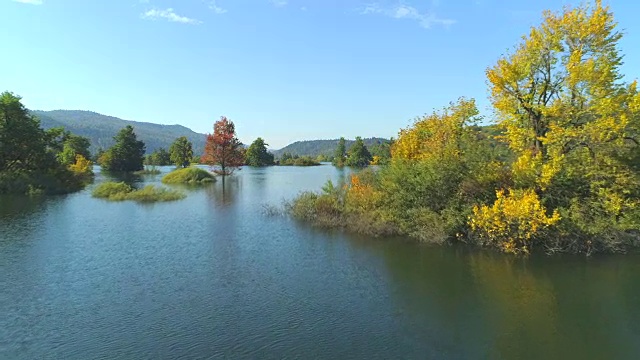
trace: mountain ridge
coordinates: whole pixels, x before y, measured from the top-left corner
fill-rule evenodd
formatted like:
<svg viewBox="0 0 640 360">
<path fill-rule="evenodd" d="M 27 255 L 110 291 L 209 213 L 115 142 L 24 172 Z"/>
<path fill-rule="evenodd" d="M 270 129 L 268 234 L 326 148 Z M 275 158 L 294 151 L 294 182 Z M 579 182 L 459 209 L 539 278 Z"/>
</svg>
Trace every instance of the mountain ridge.
<svg viewBox="0 0 640 360">
<path fill-rule="evenodd" d="M 175 139 L 181 136 L 186 136 L 194 145 L 194 154 L 199 155 L 203 153 L 207 134 L 198 133 L 180 124 L 167 125 L 133 120 L 126 120 L 116 117 L 88 110 L 72 110 L 58 109 L 56 110 L 31 110 L 31 114 L 37 116 L 43 128 L 48 129 L 56 127 L 63 127 L 74 134 L 87 137 L 91 142 L 91 152 L 95 154 L 100 149 L 107 149 L 114 144 L 113 138 L 119 130 L 128 125 L 133 126 L 138 138 L 145 142 L 147 155 L 160 148 L 168 149 Z M 293 155 L 315 157 L 322 154 L 331 157 L 340 139 L 329 139 L 297 140 L 279 149 L 269 149 L 275 156 L 279 157 L 287 151 Z M 389 140 L 375 137 L 363 139 L 367 147 Z M 345 140 L 347 149 L 355 140 Z"/>
<path fill-rule="evenodd" d="M 100 149 L 107 149 L 114 144 L 113 138 L 119 130 L 128 125 L 133 126 L 138 138 L 146 143 L 146 152 L 150 153 L 162 147 L 168 149 L 175 139 L 181 136 L 185 136 L 193 143 L 194 153 L 199 154 L 203 153 L 206 135 L 194 131 L 182 125 L 177 124 L 169 125 L 123 119 L 87 110 L 64 110 L 60 109 L 47 111 L 39 110 L 32 110 L 31 113 L 39 119 L 43 128 L 47 129 L 61 126 L 72 133 L 90 138 L 91 144 L 90 152 L 94 153 Z"/>
</svg>

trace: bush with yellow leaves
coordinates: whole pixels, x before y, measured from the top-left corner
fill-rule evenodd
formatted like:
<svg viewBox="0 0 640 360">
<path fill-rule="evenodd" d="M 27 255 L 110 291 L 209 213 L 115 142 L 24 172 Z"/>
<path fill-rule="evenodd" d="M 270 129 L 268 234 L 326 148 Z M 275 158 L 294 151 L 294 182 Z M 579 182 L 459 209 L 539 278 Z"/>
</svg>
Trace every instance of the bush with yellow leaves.
<svg viewBox="0 0 640 360">
<path fill-rule="evenodd" d="M 509 190 L 507 195 L 503 189 L 496 192 L 497 198 L 491 207 L 486 205 L 473 207 L 473 214 L 470 218 L 470 226 L 484 245 L 498 246 L 503 252 L 518 254 L 528 254 L 536 239 L 544 238 L 547 230 L 555 225 L 560 220 L 560 216 L 556 209 L 550 217 L 537 195 L 532 189 L 525 190 Z"/>
<path fill-rule="evenodd" d="M 84 157 L 83 155 L 77 154 L 75 159 L 75 163 L 68 166 L 68 169 L 73 172 L 74 175 L 80 178 L 85 179 L 91 178 L 94 174 L 92 168 L 92 162 Z"/>
</svg>

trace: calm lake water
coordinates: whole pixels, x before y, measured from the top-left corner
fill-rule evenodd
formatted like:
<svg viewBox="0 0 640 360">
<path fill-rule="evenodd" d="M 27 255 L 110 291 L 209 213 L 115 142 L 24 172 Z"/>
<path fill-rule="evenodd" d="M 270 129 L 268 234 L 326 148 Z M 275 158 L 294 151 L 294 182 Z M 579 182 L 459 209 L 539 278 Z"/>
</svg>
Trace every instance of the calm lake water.
<svg viewBox="0 0 640 360">
<path fill-rule="evenodd" d="M 81 193 L 44 199 L 0 198 L 0 359 L 140 359 L 145 358 L 372 359 L 640 359 L 640 257 L 635 255 L 588 258 L 535 256 L 525 260 L 489 252 L 450 247 L 429 247 L 401 239 L 389 240 L 364 238 L 310 228 L 283 216 L 267 216 L 263 206 L 276 205 L 304 190 L 318 190 L 327 179 L 338 180 L 347 174 L 329 165 L 309 168 L 277 167 L 262 169 L 245 168 L 225 182 L 189 191 L 187 199 L 177 202 L 142 205 L 131 202 L 114 203 L 91 198 L 91 187 Z M 159 183 L 160 176 L 146 176 L 144 183 Z M 96 183 L 105 181 L 105 175 L 97 174 Z"/>
</svg>

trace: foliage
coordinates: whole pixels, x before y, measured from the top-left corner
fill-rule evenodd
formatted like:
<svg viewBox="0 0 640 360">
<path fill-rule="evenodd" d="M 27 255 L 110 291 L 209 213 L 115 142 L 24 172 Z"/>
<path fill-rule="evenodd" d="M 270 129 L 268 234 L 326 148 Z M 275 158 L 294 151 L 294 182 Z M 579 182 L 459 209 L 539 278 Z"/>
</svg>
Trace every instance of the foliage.
<svg viewBox="0 0 640 360">
<path fill-rule="evenodd" d="M 259 137 L 250 145 L 246 152 L 246 164 L 250 166 L 259 167 L 273 165 L 274 163 L 274 155 L 266 150 L 268 145 L 265 143 L 263 139 Z"/>
<path fill-rule="evenodd" d="M 241 143 L 236 136 L 234 123 L 223 116 L 221 119 L 214 124 L 214 130 L 213 134 L 208 134 L 207 137 L 204 155 L 202 157 L 202 163 L 210 165 L 218 165 L 220 168 L 219 173 L 224 176 L 232 174 L 234 170 L 244 163 L 244 155 Z"/>
<path fill-rule="evenodd" d="M 73 164 L 68 165 L 69 170 L 75 175 L 80 178 L 86 179 L 90 179 L 93 175 L 92 162 L 80 154 L 77 154 L 75 161 Z"/>
<path fill-rule="evenodd" d="M 285 166 L 315 166 L 322 165 L 318 161 L 308 156 L 297 156 L 299 155 L 292 156 L 286 152 L 278 163 L 278 165 Z"/>
<path fill-rule="evenodd" d="M 569 252 L 591 254 L 597 252 L 625 252 L 629 247 L 640 245 L 640 99 L 636 82 L 625 83 L 619 69 L 622 63 L 617 44 L 622 36 L 609 9 L 598 0 L 592 5 L 564 9 L 561 13 L 544 12 L 542 25 L 532 29 L 512 53 L 500 58 L 496 65 L 487 70 L 492 102 L 498 114 L 497 125 L 480 127 L 478 113 L 473 100 L 462 99 L 439 112 L 418 119 L 411 127 L 401 130 L 398 139 L 391 147 L 391 161 L 377 172 L 354 176 L 342 195 L 338 192 L 303 195 L 291 205 L 295 215 L 313 222 L 319 219 L 332 219 L 324 222 L 359 232 L 371 231 L 375 224 L 386 224 L 376 228 L 429 241 L 457 241 L 495 247 L 507 253 L 526 254 L 535 249 L 543 249 L 548 252 Z M 381 156 L 376 154 L 375 163 L 380 162 Z"/>
<path fill-rule="evenodd" d="M 189 167 L 175 170 L 166 175 L 162 178 L 162 182 L 166 184 L 193 184 L 210 183 L 215 181 L 215 177 L 207 171 L 196 167 Z"/>
<path fill-rule="evenodd" d="M 78 155 L 82 156 L 86 160 L 91 159 L 91 155 L 89 151 L 90 143 L 89 139 L 84 137 L 75 135 L 65 131 L 62 136 L 62 143 L 63 145 L 62 150 L 57 156 L 59 162 L 65 165 L 69 165 L 75 163 Z"/>
<path fill-rule="evenodd" d="M 623 83 L 619 68 L 623 61 L 616 45 L 623 35 L 617 30 L 613 14 L 597 0 L 594 5 L 566 9 L 561 13 L 545 12 L 543 22 L 539 27 L 533 29 L 512 54 L 500 59 L 496 65 L 487 71 L 494 105 L 500 116 L 500 125 L 505 131 L 504 137 L 517 157 L 511 169 L 516 187 L 535 190 L 546 207 L 564 213 L 562 227 L 581 241 L 580 246 L 561 244 L 559 250 L 590 251 L 592 242 L 601 242 L 603 238 L 620 238 L 620 234 L 628 233 L 638 214 L 640 178 L 633 160 L 639 150 L 639 123 L 638 94 L 635 81 L 630 84 Z"/>
<path fill-rule="evenodd" d="M 193 156 L 193 147 L 191 142 L 187 138 L 183 136 L 184 137 L 177 138 L 171 146 L 169 151 L 170 153 L 170 161 L 178 167 L 186 168 L 190 166 Z"/>
<path fill-rule="evenodd" d="M 349 149 L 347 158 L 344 163 L 345 165 L 353 167 L 364 167 L 368 165 L 372 161 L 372 157 L 370 153 L 364 143 L 361 137 L 356 137 L 356 141 Z"/>
<path fill-rule="evenodd" d="M 31 115 L 21 102 L 21 98 L 9 92 L 3 92 L 0 96 L 0 194 L 5 193 L 28 194 L 32 195 L 47 194 L 60 194 L 80 190 L 90 178 L 87 171 L 74 172 L 67 167 L 75 162 L 67 158 L 73 154 L 75 161 L 74 146 L 78 145 L 78 153 L 85 153 L 82 148 L 83 139 L 71 135 L 60 128 L 56 128 L 45 131 L 40 126 L 38 119 Z M 84 168 L 85 163 L 77 165 Z"/>
<path fill-rule="evenodd" d="M 110 171 L 114 171 L 131 172 L 141 170 L 144 168 L 143 164 L 144 160 L 145 146 L 143 142 L 138 140 L 136 135 L 132 126 L 128 125 L 123 129 L 114 137 L 115 145 L 108 150 L 100 157 L 99 162 L 103 169 Z"/>
<path fill-rule="evenodd" d="M 98 198 L 103 198 L 112 201 L 120 201 L 131 200 L 139 202 L 156 202 L 173 201 L 181 199 L 186 195 L 178 191 L 169 189 L 156 187 L 152 185 L 148 185 L 142 189 L 138 190 L 123 182 L 106 182 L 97 186 L 93 191 L 92 196 Z"/>
<path fill-rule="evenodd" d="M 319 154 L 315 159 L 316 161 L 320 163 L 323 162 L 331 162 L 333 159 L 330 157 L 324 154 Z"/>
<path fill-rule="evenodd" d="M 341 137 L 338 142 L 338 144 L 334 152 L 333 161 L 332 160 L 333 165 L 340 167 L 344 166 L 345 165 L 346 157 L 347 157 L 346 148 L 345 138 Z"/>
<path fill-rule="evenodd" d="M 496 187 L 509 183 L 509 177 L 505 176 L 504 165 L 495 159 L 495 153 L 489 141 L 471 126 L 477 113 L 473 100 L 461 99 L 443 110 L 417 121 L 414 127 L 403 130 L 391 149 L 394 155 L 388 165 L 376 170 L 370 169 L 361 171 L 354 175 L 341 191 L 325 191 L 314 196 L 308 194 L 291 204 L 292 215 L 322 226 L 337 226 L 352 231 L 373 235 L 402 235 L 412 237 L 424 242 L 441 243 L 454 240 L 468 232 L 467 218 L 472 212 L 473 205 L 480 199 L 494 200 Z M 402 152 L 403 148 L 414 149 L 411 157 Z M 438 130 L 429 133 L 425 129 Z M 419 151 L 430 152 L 425 155 Z"/>
<path fill-rule="evenodd" d="M 163 148 L 158 148 L 153 153 L 146 155 L 144 162 L 145 165 L 165 166 L 170 165 L 173 163 L 171 159 L 170 154 Z"/>
<path fill-rule="evenodd" d="M 497 198 L 492 206 L 483 205 L 474 207 L 470 223 L 471 227 L 478 235 L 484 244 L 495 246 L 508 253 L 523 253 L 528 254 L 531 248 L 533 248 L 536 242 L 540 242 L 548 236 L 547 231 L 560 221 L 560 215 L 556 209 L 551 216 L 547 216 L 547 212 L 537 195 L 531 188 L 526 190 L 510 190 L 507 196 L 503 190 L 497 191 Z"/>
<path fill-rule="evenodd" d="M 35 170 L 50 162 L 51 159 L 47 159 L 47 139 L 46 132 L 40 128 L 39 122 L 36 118 L 29 114 L 27 109 L 20 103 L 21 98 L 9 92 L 3 92 L 0 96 L 0 172 L 30 171 Z"/>
<path fill-rule="evenodd" d="M 395 141 L 393 138 L 388 140 L 381 141 L 372 145 L 372 146 L 368 147 L 372 156 L 371 165 L 387 165 L 391 160 L 391 149 Z"/>
<path fill-rule="evenodd" d="M 435 112 L 417 120 L 411 128 L 401 130 L 400 134 L 391 151 L 394 158 L 416 160 L 431 160 L 440 161 L 457 160 L 463 152 L 463 141 L 469 134 L 470 130 L 469 125 L 474 125 L 478 120 L 478 111 L 475 105 L 475 101 L 462 98 L 456 103 L 452 103 L 440 112 Z"/>
</svg>

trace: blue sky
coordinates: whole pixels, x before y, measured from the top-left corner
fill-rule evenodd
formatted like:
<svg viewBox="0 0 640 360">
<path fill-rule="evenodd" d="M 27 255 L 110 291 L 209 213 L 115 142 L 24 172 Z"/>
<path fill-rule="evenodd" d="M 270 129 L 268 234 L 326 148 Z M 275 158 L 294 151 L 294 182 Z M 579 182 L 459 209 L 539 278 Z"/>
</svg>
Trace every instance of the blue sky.
<svg viewBox="0 0 640 360">
<path fill-rule="evenodd" d="M 579 2 L 540 0 L 400 0 L 131 0 L 0 0 L 0 91 L 8 90 L 22 96 L 26 107 L 43 110 L 64 109 L 89 110 L 130 120 L 183 125 L 199 132 L 211 132 L 213 122 L 224 114 L 235 122 L 240 139 L 247 144 L 260 135 L 275 149 L 296 140 L 347 137 L 396 136 L 399 129 L 410 124 L 413 119 L 462 96 L 476 98 L 482 113 L 491 116 L 484 72 L 532 26 L 539 23 L 543 9 L 559 10 L 565 5 Z M 630 80 L 638 77 L 640 60 L 640 0 L 609 0 L 609 4 L 626 35 L 620 44 L 626 60 L 623 70 Z"/>
</svg>

